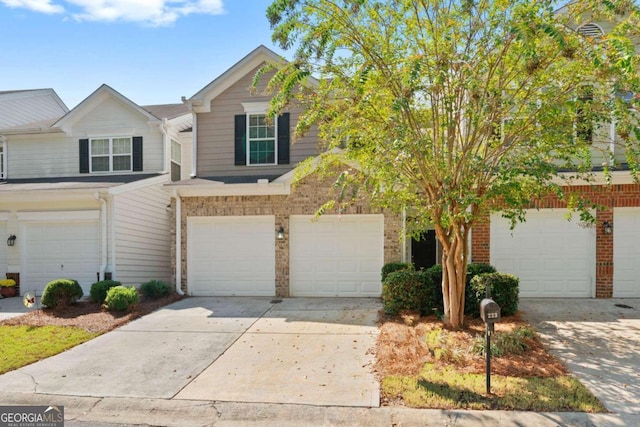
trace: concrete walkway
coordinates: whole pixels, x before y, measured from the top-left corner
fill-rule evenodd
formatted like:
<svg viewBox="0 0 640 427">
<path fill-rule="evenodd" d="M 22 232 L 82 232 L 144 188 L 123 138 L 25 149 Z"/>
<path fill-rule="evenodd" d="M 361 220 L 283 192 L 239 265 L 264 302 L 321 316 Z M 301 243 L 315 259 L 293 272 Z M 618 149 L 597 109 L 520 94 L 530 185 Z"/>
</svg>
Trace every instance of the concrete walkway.
<svg viewBox="0 0 640 427">
<path fill-rule="evenodd" d="M 378 407 L 378 385 L 372 373 L 373 356 L 371 352 L 377 334 L 376 319 L 379 301 L 363 299 L 286 299 L 279 304 L 263 298 L 188 298 L 57 356 L 0 376 L 0 405 L 64 405 L 67 427 L 100 427 L 154 425 L 165 426 L 506 426 L 640 426 L 639 336 L 640 300 L 522 300 L 520 306 L 524 315 L 541 333 L 547 344 L 613 413 L 609 414 L 420 410 L 398 407 Z M 614 304 L 624 304 L 634 308 L 619 308 Z"/>
<path fill-rule="evenodd" d="M 640 299 L 522 299 L 519 305 L 524 319 L 528 320 L 538 331 L 547 347 L 561 360 L 565 362 L 570 371 L 613 413 L 635 417 L 635 425 L 640 425 Z"/>
</svg>

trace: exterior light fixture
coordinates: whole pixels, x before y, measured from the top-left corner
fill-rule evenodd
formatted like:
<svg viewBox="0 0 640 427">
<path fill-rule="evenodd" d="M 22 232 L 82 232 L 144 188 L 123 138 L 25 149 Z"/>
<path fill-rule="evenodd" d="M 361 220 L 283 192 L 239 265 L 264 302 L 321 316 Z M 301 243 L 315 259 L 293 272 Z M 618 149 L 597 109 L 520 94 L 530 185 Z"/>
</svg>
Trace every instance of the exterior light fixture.
<svg viewBox="0 0 640 427">
<path fill-rule="evenodd" d="M 277 232 L 276 238 L 279 240 L 283 240 L 284 238 L 285 231 L 283 227 L 281 225 Z"/>
<path fill-rule="evenodd" d="M 602 226 L 604 234 L 608 234 L 606 235 L 612 234 L 613 229 L 612 225 L 609 221 L 605 221 Z"/>
<path fill-rule="evenodd" d="M 10 235 L 8 239 L 7 240 L 7 246 L 14 246 L 15 244 L 16 239 L 16 235 Z"/>
</svg>

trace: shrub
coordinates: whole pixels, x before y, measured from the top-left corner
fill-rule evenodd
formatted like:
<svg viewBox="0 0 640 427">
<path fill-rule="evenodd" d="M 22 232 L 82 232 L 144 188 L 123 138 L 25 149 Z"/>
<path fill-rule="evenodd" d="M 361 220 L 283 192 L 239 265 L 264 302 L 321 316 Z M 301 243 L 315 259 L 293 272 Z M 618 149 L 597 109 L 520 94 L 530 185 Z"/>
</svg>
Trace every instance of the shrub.
<svg viewBox="0 0 640 427">
<path fill-rule="evenodd" d="M 59 306 L 64 306 L 72 304 L 83 296 L 83 291 L 79 284 L 76 280 L 60 278 L 52 281 L 47 284 L 44 290 L 41 301 L 43 305 L 52 308 Z"/>
<path fill-rule="evenodd" d="M 519 327 L 511 331 L 494 333 L 491 343 L 491 352 L 493 356 L 498 357 L 505 355 L 523 355 L 529 348 L 529 341 L 535 338 L 534 332 L 528 327 Z M 471 348 L 471 352 L 478 355 L 485 355 L 486 347 L 486 338 L 482 334 L 475 337 Z"/>
<path fill-rule="evenodd" d="M 519 297 L 519 279 L 513 275 L 501 273 L 483 273 L 473 278 L 471 282 L 471 286 L 474 297 L 477 302 L 471 314 L 475 316 L 479 316 L 479 302 L 486 296 L 486 286 L 490 286 L 491 298 L 501 307 L 501 316 L 509 316 L 514 314 L 518 311 Z"/>
<path fill-rule="evenodd" d="M 168 284 L 164 282 L 156 280 L 152 280 L 141 284 L 140 289 L 141 294 L 145 298 L 154 299 L 164 297 L 168 295 L 172 292 L 172 287 Z"/>
<path fill-rule="evenodd" d="M 471 285 L 472 280 L 478 275 L 486 273 L 495 273 L 496 269 L 492 265 L 484 263 L 470 263 L 467 268 L 467 272 L 465 292 L 465 314 L 477 317 L 479 316 L 479 307 L 480 301 L 484 298 L 484 294 L 481 296 L 476 293 Z"/>
<path fill-rule="evenodd" d="M 382 298 L 385 312 L 393 316 L 402 310 L 418 311 L 422 314 L 430 314 L 442 307 L 442 299 L 437 299 L 437 289 L 440 286 L 435 286 L 431 275 L 426 271 L 416 271 L 412 269 L 406 269 L 392 272 L 388 274 L 382 288 Z"/>
<path fill-rule="evenodd" d="M 392 263 L 387 263 L 382 267 L 381 274 L 381 280 L 384 282 L 388 275 L 393 272 L 401 270 L 414 269 L 413 264 L 409 263 L 397 262 L 390 262 Z"/>
<path fill-rule="evenodd" d="M 107 291 L 105 302 L 106 307 L 110 310 L 117 311 L 124 311 L 129 309 L 134 305 L 138 303 L 139 299 L 138 293 L 135 287 L 115 286 Z"/>
<path fill-rule="evenodd" d="M 122 283 L 118 281 L 108 280 L 104 280 L 92 284 L 90 291 L 90 299 L 94 302 L 99 303 L 103 303 L 107 295 L 107 291 L 113 287 L 122 285 Z"/>
</svg>

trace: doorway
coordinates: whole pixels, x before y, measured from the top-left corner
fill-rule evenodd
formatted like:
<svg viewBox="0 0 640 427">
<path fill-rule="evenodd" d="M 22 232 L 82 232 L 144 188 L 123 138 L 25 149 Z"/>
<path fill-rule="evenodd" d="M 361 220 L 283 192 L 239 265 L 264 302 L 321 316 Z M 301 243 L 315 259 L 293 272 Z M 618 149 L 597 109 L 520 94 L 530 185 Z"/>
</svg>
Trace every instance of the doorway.
<svg viewBox="0 0 640 427">
<path fill-rule="evenodd" d="M 435 230 L 426 230 L 417 238 L 413 238 L 411 242 L 411 261 L 417 270 L 426 269 L 438 263 L 438 257 L 439 253 Z"/>
</svg>

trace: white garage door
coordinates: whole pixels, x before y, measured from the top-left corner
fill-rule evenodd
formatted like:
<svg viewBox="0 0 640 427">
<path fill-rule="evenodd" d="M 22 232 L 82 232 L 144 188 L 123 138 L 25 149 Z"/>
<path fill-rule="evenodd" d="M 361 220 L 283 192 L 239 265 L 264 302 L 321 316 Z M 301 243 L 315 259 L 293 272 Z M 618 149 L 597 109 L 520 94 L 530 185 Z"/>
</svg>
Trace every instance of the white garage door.
<svg viewBox="0 0 640 427">
<path fill-rule="evenodd" d="M 595 272 L 595 233 L 592 227 L 581 228 L 575 215 L 571 222 L 565 219 L 566 210 L 545 209 L 540 211 L 531 210 L 526 213 L 526 222 L 517 225 L 513 231 L 509 230 L 508 221 L 498 215 L 491 215 L 491 263 L 498 271 L 513 274 L 520 278 L 520 297 L 591 297 Z"/>
<path fill-rule="evenodd" d="M 381 293 L 380 271 L 384 261 L 384 217 L 380 215 L 324 215 L 316 220 L 314 216 L 290 216 L 290 283 L 292 296 L 298 296 L 380 297 Z"/>
<path fill-rule="evenodd" d="M 59 278 L 66 278 L 78 280 L 83 289 L 85 296 L 89 295 L 90 287 L 92 283 L 96 282 L 99 269 L 99 225 L 97 220 L 78 221 L 34 222 L 25 222 L 22 227 L 21 240 L 23 259 L 21 281 L 21 292 L 36 290 L 39 295 L 49 281 Z"/>
<path fill-rule="evenodd" d="M 275 296 L 275 216 L 243 216 L 241 217 L 191 217 L 187 219 L 188 254 L 187 267 L 189 293 L 197 296 Z"/>
<path fill-rule="evenodd" d="M 640 258 L 640 245 L 638 244 L 640 237 L 640 208 L 614 208 L 614 222 L 613 233 L 614 243 L 613 247 L 614 259 L 613 296 L 635 298 L 640 297 Z"/>
</svg>

